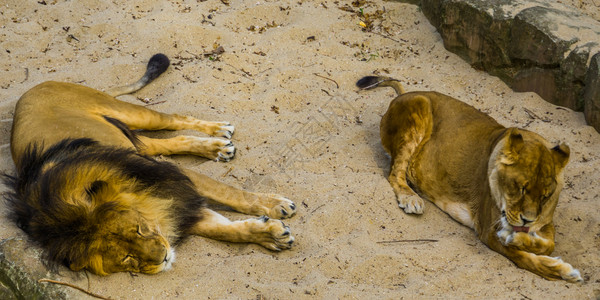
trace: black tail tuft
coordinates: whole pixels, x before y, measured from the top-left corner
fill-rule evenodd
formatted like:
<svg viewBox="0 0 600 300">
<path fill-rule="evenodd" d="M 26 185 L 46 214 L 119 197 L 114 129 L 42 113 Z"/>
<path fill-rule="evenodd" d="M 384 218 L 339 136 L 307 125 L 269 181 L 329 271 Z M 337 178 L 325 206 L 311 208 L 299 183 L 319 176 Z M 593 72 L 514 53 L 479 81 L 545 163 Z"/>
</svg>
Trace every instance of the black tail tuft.
<svg viewBox="0 0 600 300">
<path fill-rule="evenodd" d="M 382 78 L 375 76 L 366 76 L 356 81 L 356 86 L 360 88 L 361 89 L 368 89 L 372 88 L 377 87 L 377 85 L 383 81 Z"/>
<path fill-rule="evenodd" d="M 144 76 L 148 79 L 147 83 L 148 83 L 155 79 L 160 75 L 167 70 L 170 64 L 170 61 L 167 56 L 161 53 L 153 55 L 150 59 L 148 63 L 146 72 Z"/>
</svg>

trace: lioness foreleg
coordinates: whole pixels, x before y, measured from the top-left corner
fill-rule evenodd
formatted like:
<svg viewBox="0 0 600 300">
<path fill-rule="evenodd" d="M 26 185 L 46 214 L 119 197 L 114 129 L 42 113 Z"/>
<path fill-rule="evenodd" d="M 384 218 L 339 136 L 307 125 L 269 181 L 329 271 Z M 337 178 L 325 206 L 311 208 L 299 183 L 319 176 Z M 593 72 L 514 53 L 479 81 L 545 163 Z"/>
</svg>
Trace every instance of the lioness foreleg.
<svg viewBox="0 0 600 300">
<path fill-rule="evenodd" d="M 579 271 L 558 257 L 553 257 L 542 255 L 538 255 L 529 252 L 517 250 L 516 249 L 507 251 L 506 256 L 514 262 L 518 266 L 528 270 L 550 280 L 557 280 L 562 279 L 571 282 L 584 282 Z"/>
<path fill-rule="evenodd" d="M 268 249 L 276 251 L 290 249 L 294 241 L 294 237 L 291 234 L 289 227 L 279 220 L 271 219 L 265 216 L 257 218 L 238 221 L 231 221 L 225 217 L 209 209 L 204 209 L 202 213 L 202 219 L 191 229 L 190 233 L 218 240 L 233 242 L 246 242 L 258 244 Z"/>
<path fill-rule="evenodd" d="M 497 233 L 491 233 L 491 231 L 488 239 L 482 239 L 483 242 L 489 241 L 488 246 L 493 250 L 505 256 L 515 263 L 519 267 L 528 270 L 545 278 L 551 280 L 557 280 L 562 279 L 571 282 L 582 282 L 583 280 L 578 270 L 573 268 L 570 264 L 563 261 L 558 257 L 552 257 L 545 255 L 540 255 L 526 251 L 521 250 L 516 247 L 507 246 L 503 245 L 504 241 L 502 241 L 497 237 Z"/>
<path fill-rule="evenodd" d="M 280 219 L 292 217 L 296 212 L 296 205 L 290 200 L 280 195 L 274 194 L 255 193 L 241 190 L 215 180 L 205 175 L 189 170 L 183 170 L 192 181 L 201 195 L 207 198 L 228 206 L 242 213 L 260 216 L 265 215 L 271 218 Z"/>
</svg>

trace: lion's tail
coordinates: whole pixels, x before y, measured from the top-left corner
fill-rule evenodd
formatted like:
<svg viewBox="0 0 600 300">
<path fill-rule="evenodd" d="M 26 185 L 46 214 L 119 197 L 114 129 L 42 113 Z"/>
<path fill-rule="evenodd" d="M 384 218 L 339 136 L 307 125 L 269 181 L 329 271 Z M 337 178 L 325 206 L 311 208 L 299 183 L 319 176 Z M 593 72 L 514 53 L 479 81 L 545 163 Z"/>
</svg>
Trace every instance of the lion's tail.
<svg viewBox="0 0 600 300">
<path fill-rule="evenodd" d="M 398 80 L 389 77 L 375 76 L 365 76 L 356 82 L 356 86 L 362 89 L 370 89 L 375 88 L 381 86 L 386 86 L 391 87 L 395 90 L 398 95 L 404 94 L 405 92 L 402 86 Z"/>
<path fill-rule="evenodd" d="M 164 72 L 166 71 L 170 64 L 170 62 L 167 56 L 163 54 L 159 53 L 152 56 L 149 61 L 147 67 L 145 74 L 136 82 L 125 86 L 117 87 L 109 89 L 106 93 L 114 97 L 116 97 L 120 95 L 129 94 L 139 90 L 148 84 L 155 79 Z"/>
</svg>

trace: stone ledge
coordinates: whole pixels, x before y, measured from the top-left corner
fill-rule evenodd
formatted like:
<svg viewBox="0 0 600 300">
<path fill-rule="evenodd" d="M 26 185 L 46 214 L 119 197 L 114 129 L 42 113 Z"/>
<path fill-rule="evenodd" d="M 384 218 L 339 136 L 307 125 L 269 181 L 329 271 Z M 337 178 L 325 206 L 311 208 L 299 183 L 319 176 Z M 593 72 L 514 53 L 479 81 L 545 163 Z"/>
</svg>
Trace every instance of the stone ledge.
<svg viewBox="0 0 600 300">
<path fill-rule="evenodd" d="M 31 245 L 26 241 L 16 238 L 8 238 L 0 241 L 0 299 L 65 299 L 72 298 L 70 293 L 66 292 L 64 288 L 57 286 L 36 282 L 42 278 L 51 278 L 55 276 L 46 269 L 41 262 L 39 248 Z"/>
<path fill-rule="evenodd" d="M 523 92 L 535 92 L 548 102 L 584 112 L 587 123 L 600 132 L 600 22 L 579 12 L 574 8 L 553 1 L 531 0 L 503 0 L 493 1 L 471 0 L 421 0 L 420 4 L 423 12 L 442 37 L 446 48 L 462 57 L 474 67 L 499 77 L 516 91 Z"/>
</svg>

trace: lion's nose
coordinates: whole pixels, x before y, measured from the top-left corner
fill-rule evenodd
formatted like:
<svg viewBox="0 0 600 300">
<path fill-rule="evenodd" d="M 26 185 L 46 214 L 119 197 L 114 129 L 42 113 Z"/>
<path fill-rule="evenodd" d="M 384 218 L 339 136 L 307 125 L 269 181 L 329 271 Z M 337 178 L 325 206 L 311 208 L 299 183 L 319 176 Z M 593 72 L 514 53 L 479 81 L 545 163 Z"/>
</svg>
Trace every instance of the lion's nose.
<svg viewBox="0 0 600 300">
<path fill-rule="evenodd" d="M 157 240 L 150 244 L 147 244 L 146 250 L 145 250 L 147 254 L 147 259 L 148 261 L 152 261 L 152 263 L 157 264 L 163 263 L 163 261 L 167 258 L 168 254 L 168 249 Z"/>
</svg>

